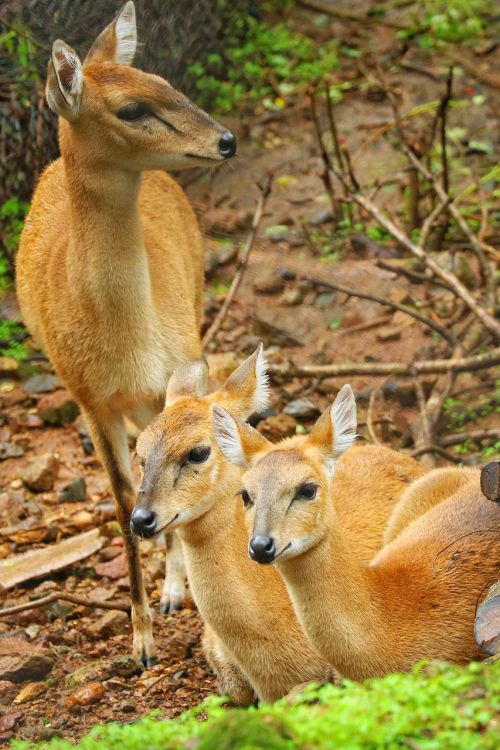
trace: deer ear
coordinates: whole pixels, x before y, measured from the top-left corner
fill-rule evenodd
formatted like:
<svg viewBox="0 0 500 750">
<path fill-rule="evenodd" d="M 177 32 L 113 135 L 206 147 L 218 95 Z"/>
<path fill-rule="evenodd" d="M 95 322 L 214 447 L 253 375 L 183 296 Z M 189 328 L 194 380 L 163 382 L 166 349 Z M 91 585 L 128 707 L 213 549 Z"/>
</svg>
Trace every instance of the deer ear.
<svg viewBox="0 0 500 750">
<path fill-rule="evenodd" d="M 75 51 L 61 40 L 57 40 L 53 43 L 51 57 L 49 61 L 46 89 L 46 96 L 49 107 L 56 113 L 70 121 L 76 120 L 79 114 L 83 84 L 82 64 Z"/>
<path fill-rule="evenodd" d="M 129 0 L 118 13 L 115 18 L 101 33 L 94 42 L 85 59 L 85 63 L 96 62 L 102 63 L 107 62 L 116 64 L 129 65 L 133 62 L 137 44 L 137 37 L 135 7 L 133 1 Z"/>
<path fill-rule="evenodd" d="M 269 385 L 262 342 L 253 354 L 244 361 L 231 375 L 216 395 L 217 400 L 227 405 L 231 412 L 244 419 L 256 411 L 266 408 L 269 403 Z"/>
<path fill-rule="evenodd" d="M 353 445 L 357 437 L 356 432 L 357 425 L 356 406 L 354 394 L 350 385 L 345 385 L 339 392 L 332 405 L 323 413 L 314 426 L 309 438 L 310 442 L 323 453 L 328 472 L 332 475 L 337 458 Z"/>
<path fill-rule="evenodd" d="M 219 449 L 230 463 L 243 468 L 247 468 L 256 454 L 266 449 L 270 444 L 267 439 L 247 424 L 236 419 L 220 405 L 212 404 L 212 426 Z"/>
<path fill-rule="evenodd" d="M 184 364 L 177 368 L 171 376 L 168 382 L 166 396 L 165 407 L 168 407 L 181 398 L 190 397 L 201 397 L 206 394 L 208 379 L 208 368 L 207 363 L 203 360 L 193 362 Z"/>
</svg>

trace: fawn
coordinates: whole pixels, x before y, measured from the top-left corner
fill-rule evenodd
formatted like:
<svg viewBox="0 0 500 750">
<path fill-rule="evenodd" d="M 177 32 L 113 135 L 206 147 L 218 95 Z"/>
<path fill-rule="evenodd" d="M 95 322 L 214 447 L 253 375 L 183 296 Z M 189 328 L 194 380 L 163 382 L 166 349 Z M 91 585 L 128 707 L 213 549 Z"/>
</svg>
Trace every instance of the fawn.
<svg viewBox="0 0 500 750">
<path fill-rule="evenodd" d="M 17 260 L 18 295 L 26 325 L 80 405 L 94 443 L 109 476 L 126 545 L 131 589 L 134 655 L 148 664 L 155 662 L 151 615 L 143 585 L 137 541 L 129 535 L 129 517 L 135 498 L 124 416 L 143 429 L 162 408 L 168 377 L 181 362 L 198 359 L 202 349 L 199 335 L 202 301 L 204 247 L 197 220 L 180 186 L 162 170 L 200 165 L 218 165 L 236 152 L 236 138 L 163 79 L 131 67 L 136 47 L 135 7 L 130 0 L 93 44 L 83 63 L 72 49 L 59 39 L 53 43 L 45 95 L 50 108 L 58 115 L 61 157 L 49 166 L 39 181 L 22 235 Z M 180 605 L 185 579 L 179 564 L 179 544 L 175 569 L 165 581 L 175 607 Z"/>
<path fill-rule="evenodd" d="M 439 658 L 462 664 L 479 656 L 473 633 L 475 610 L 490 581 L 497 579 L 500 554 L 500 509 L 483 498 L 479 486 L 479 472 L 456 469 L 424 475 L 407 488 L 394 512 L 393 518 L 404 510 L 408 524 L 367 563 L 355 553 L 352 536 L 343 526 L 338 510 L 347 498 L 355 498 L 361 513 L 377 487 L 377 472 L 338 474 L 342 461 L 348 459 L 356 432 L 356 407 L 351 387 L 343 386 L 331 408 L 320 417 L 310 435 L 289 438 L 275 445 L 217 405 L 214 409 L 214 427 L 220 447 L 230 461 L 247 469 L 242 479 L 242 496 L 252 531 L 249 546 L 250 556 L 259 563 L 275 563 L 284 579 L 299 621 L 314 647 L 344 676 L 358 680 L 395 671 L 405 671 L 421 658 Z M 366 525 L 371 525 L 371 513 L 366 513 Z M 421 503 L 423 515 L 414 512 Z M 435 503 L 428 499 L 429 487 Z"/>
<path fill-rule="evenodd" d="M 151 536 L 167 528 L 176 528 L 182 541 L 191 591 L 208 630 L 205 639 L 207 657 L 218 676 L 221 693 L 231 694 L 234 702 L 247 704 L 253 701 L 254 693 L 262 700 L 271 701 L 281 697 L 297 685 L 312 680 L 324 680 L 333 677 L 333 670 L 312 648 L 297 621 L 283 581 L 275 569 L 256 566 L 248 559 L 243 507 L 236 495 L 241 483 L 241 470 L 229 463 L 218 449 L 211 427 L 211 407 L 214 402 L 223 403 L 243 419 L 267 403 L 267 383 L 261 346 L 230 377 L 217 392 L 205 396 L 208 373 L 206 363 L 187 364 L 175 371 L 168 384 L 166 408 L 139 437 L 137 450 L 143 466 L 143 479 L 137 504 L 132 514 L 132 528 L 140 535 Z M 390 466 L 384 454 L 378 468 L 386 475 L 385 510 L 382 501 L 376 511 L 380 520 L 366 534 L 364 517 L 351 514 L 349 518 L 360 558 L 369 560 L 380 547 L 388 516 L 409 480 L 423 473 L 418 463 L 408 458 Z M 352 470 L 346 463 L 347 474 Z"/>
</svg>

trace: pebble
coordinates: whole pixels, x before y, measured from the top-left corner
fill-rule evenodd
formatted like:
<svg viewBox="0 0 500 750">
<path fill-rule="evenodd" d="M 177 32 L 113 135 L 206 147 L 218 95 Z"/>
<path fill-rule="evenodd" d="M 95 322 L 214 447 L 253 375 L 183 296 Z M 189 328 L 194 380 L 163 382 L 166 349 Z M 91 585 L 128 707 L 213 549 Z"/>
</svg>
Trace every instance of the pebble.
<svg viewBox="0 0 500 750">
<path fill-rule="evenodd" d="M 272 274 L 253 281 L 253 287 L 254 291 L 259 294 L 275 294 L 281 292 L 284 288 L 284 280 L 276 274 Z"/>
<path fill-rule="evenodd" d="M 126 612 L 119 610 L 109 610 L 95 622 L 90 625 L 87 630 L 90 635 L 95 638 L 105 638 L 126 632 L 129 624 L 129 618 Z"/>
<path fill-rule="evenodd" d="M 38 697 L 47 691 L 47 685 L 42 682 L 32 682 L 24 686 L 21 690 L 16 696 L 13 703 L 20 704 L 28 702 Z"/>
<path fill-rule="evenodd" d="M 54 661 L 47 651 L 30 644 L 19 638 L 5 638 L 0 640 L 0 680 L 9 680 L 15 682 L 20 682 L 45 677 L 51 670 L 54 664 Z"/>
<path fill-rule="evenodd" d="M 59 494 L 59 500 L 62 502 L 71 502 L 82 501 L 86 499 L 86 483 L 84 477 L 80 477 L 73 481 L 62 489 Z"/>
<path fill-rule="evenodd" d="M 52 375 L 39 374 L 31 377 L 22 385 L 23 390 L 30 395 L 42 393 L 49 393 L 57 387 L 60 382 L 58 376 Z"/>
<path fill-rule="evenodd" d="M 270 440 L 275 441 L 294 435 L 296 431 L 297 422 L 294 418 L 284 413 L 279 414 L 268 418 L 260 423 L 257 428 L 259 432 Z"/>
<path fill-rule="evenodd" d="M 325 223 L 329 222 L 333 220 L 333 213 L 331 208 L 324 207 L 316 210 L 311 214 L 308 220 L 308 223 L 313 226 L 319 226 Z"/>
<path fill-rule="evenodd" d="M 401 337 L 401 329 L 396 327 L 388 326 L 382 326 L 377 330 L 376 337 L 378 341 L 383 342 L 387 342 L 399 340 Z"/>
<path fill-rule="evenodd" d="M 334 303 L 336 299 L 336 292 L 326 293 L 319 294 L 316 298 L 314 302 L 314 306 L 319 309 L 324 309 L 328 307 Z"/>
<path fill-rule="evenodd" d="M 301 398 L 290 401 L 284 408 L 284 413 L 292 417 L 305 419 L 314 418 L 318 416 L 320 412 L 316 404 L 308 398 Z"/>
<path fill-rule="evenodd" d="M 295 287 L 285 290 L 280 299 L 280 303 L 290 306 L 295 306 L 301 304 L 303 301 L 303 294 L 301 290 Z"/>
<path fill-rule="evenodd" d="M 101 701 L 105 694 L 105 689 L 102 683 L 95 682 L 91 682 L 79 689 L 68 698 L 65 701 L 66 708 L 71 709 L 75 707 L 92 705 L 93 704 Z"/>
<path fill-rule="evenodd" d="M 30 489 L 36 492 L 48 491 L 52 489 L 58 474 L 59 468 L 59 462 L 56 456 L 50 452 L 43 455 L 31 459 L 24 471 L 22 478 L 25 485 Z"/>
<path fill-rule="evenodd" d="M 18 444 L 7 442 L 0 442 L 0 460 L 5 460 L 11 458 L 16 458 L 20 457 L 24 455 L 24 451 L 22 447 Z"/>
</svg>

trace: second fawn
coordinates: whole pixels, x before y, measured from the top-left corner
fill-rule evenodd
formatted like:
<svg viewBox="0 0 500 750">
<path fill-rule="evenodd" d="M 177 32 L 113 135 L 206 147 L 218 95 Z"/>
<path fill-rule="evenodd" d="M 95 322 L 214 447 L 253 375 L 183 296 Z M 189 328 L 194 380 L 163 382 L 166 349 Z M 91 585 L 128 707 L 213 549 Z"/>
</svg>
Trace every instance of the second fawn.
<svg viewBox="0 0 500 750">
<path fill-rule="evenodd" d="M 168 377 L 181 362 L 198 359 L 202 351 L 199 334 L 202 300 L 204 246 L 195 216 L 180 186 L 164 172 L 171 168 L 218 165 L 235 153 L 235 137 L 163 79 L 132 67 L 136 46 L 135 4 L 128 0 L 115 19 L 95 41 L 83 62 L 65 42 L 55 40 L 49 64 L 46 94 L 48 105 L 59 117 L 60 158 L 50 165 L 40 179 L 23 231 L 17 261 L 17 286 L 24 322 L 82 408 L 93 442 L 109 476 L 125 541 L 131 589 L 135 656 L 150 664 L 154 659 L 151 617 L 141 575 L 138 542 L 129 533 L 129 517 L 135 498 L 124 416 L 143 429 L 162 408 Z M 172 606 L 180 606 L 184 585 L 184 572 L 179 564 L 166 580 Z"/>
<path fill-rule="evenodd" d="M 349 679 L 362 679 L 395 671 L 405 671 L 422 658 L 438 658 L 461 664 L 478 657 L 473 630 L 475 612 L 490 583 L 497 578 L 500 555 L 500 509 L 481 495 L 478 472 L 456 469 L 427 474 L 408 487 L 388 524 L 390 540 L 369 563 L 359 558 L 337 512 L 346 498 L 354 499 L 362 513 L 376 486 L 376 472 L 341 474 L 337 471 L 350 454 L 356 428 L 356 409 L 352 390 L 345 386 L 308 436 L 289 438 L 275 445 L 219 407 L 214 409 L 215 427 L 220 446 L 230 461 L 248 468 L 242 479 L 242 492 L 252 530 L 249 546 L 250 554 L 259 563 L 274 563 L 283 577 L 303 629 L 320 654 Z M 372 523 L 369 512 L 365 523 Z M 337 461 L 346 450 L 345 458 Z"/>
<path fill-rule="evenodd" d="M 143 480 L 137 504 L 132 514 L 132 525 L 137 533 L 150 537 L 165 528 L 176 528 L 182 541 L 192 593 L 208 629 L 205 640 L 207 656 L 218 675 L 221 692 L 230 694 L 235 702 L 250 703 L 255 695 L 268 702 L 277 699 L 304 682 L 330 679 L 333 674 L 331 667 L 312 647 L 297 620 L 283 581 L 275 568 L 256 566 L 248 557 L 243 503 L 238 495 L 242 471 L 229 463 L 218 449 L 211 427 L 211 408 L 215 402 L 221 403 L 244 418 L 267 403 L 267 386 L 263 356 L 260 348 L 234 372 L 224 386 L 214 393 L 205 396 L 208 371 L 204 363 L 185 365 L 175 372 L 169 383 L 166 408 L 140 436 L 136 447 L 143 464 Z M 378 523 L 374 522 L 366 534 L 364 517 L 351 512 L 345 521 L 350 524 L 358 555 L 368 561 L 379 548 L 388 516 L 409 481 L 423 473 L 418 463 L 409 458 L 389 464 L 383 454 L 376 468 L 384 474 L 386 489 L 384 497 L 376 509 Z M 359 470 L 356 455 L 361 452 L 354 451 L 351 463 L 345 467 L 346 472 Z"/>
</svg>

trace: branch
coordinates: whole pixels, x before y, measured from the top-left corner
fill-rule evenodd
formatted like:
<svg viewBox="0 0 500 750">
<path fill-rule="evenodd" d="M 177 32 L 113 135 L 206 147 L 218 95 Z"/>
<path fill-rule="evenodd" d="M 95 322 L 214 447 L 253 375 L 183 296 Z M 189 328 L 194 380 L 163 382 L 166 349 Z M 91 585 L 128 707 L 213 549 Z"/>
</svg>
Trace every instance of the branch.
<svg viewBox="0 0 500 750">
<path fill-rule="evenodd" d="M 263 214 L 264 207 L 271 190 L 273 176 L 270 172 L 259 186 L 261 194 L 258 200 L 253 219 L 251 230 L 247 238 L 241 257 L 238 268 L 233 279 L 231 286 L 221 307 L 214 320 L 203 337 L 202 342 L 204 349 L 210 343 L 217 333 L 223 321 L 241 283 L 248 264 L 249 257 Z"/>
<path fill-rule="evenodd" d="M 496 440 L 500 439 L 500 428 L 490 428 L 492 429 L 474 430 L 446 435 L 440 438 L 440 443 L 445 447 L 446 447 L 464 442 L 468 440 L 479 441 L 486 439 L 491 439 Z"/>
<path fill-rule="evenodd" d="M 0 618 L 12 615 L 32 609 L 43 607 L 59 600 L 66 601 L 79 605 L 103 609 L 123 611 L 129 613 L 131 608 L 129 603 L 122 601 L 118 601 L 112 602 L 100 600 L 95 600 L 63 592 L 55 592 L 33 601 L 7 608 L 0 609 Z"/>
<path fill-rule="evenodd" d="M 292 377 L 319 377 L 323 378 L 341 376 L 369 375 L 378 376 L 398 375 L 412 378 L 416 374 L 431 374 L 452 372 L 475 371 L 500 364 L 500 346 L 487 352 L 474 356 L 451 359 L 417 361 L 412 363 L 395 362 L 389 363 L 348 363 L 337 365 L 311 365 L 299 366 L 291 362 L 284 364 L 268 364 L 268 372 L 273 375 Z"/>
<path fill-rule="evenodd" d="M 306 8 L 329 15 L 342 21 L 345 21 L 369 25 L 381 25 L 399 31 L 408 31 L 409 27 L 374 16 L 362 15 L 339 10 L 333 7 L 331 3 L 324 0 L 298 0 L 298 4 Z"/>
</svg>

